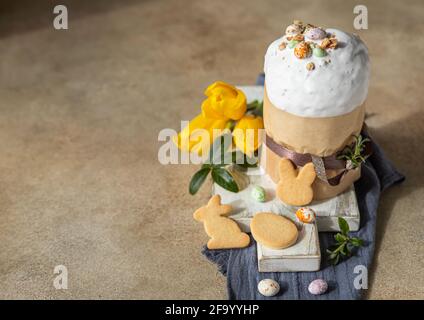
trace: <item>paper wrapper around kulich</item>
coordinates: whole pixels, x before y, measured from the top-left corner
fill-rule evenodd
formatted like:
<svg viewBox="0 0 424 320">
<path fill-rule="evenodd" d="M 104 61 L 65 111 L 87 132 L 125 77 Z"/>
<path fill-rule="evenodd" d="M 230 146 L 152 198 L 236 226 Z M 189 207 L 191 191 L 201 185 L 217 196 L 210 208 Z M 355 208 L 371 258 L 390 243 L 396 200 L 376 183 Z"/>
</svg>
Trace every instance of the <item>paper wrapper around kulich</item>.
<svg viewBox="0 0 424 320">
<path fill-rule="evenodd" d="M 282 110 L 274 106 L 269 100 L 265 88 L 263 109 L 264 115 L 264 125 L 266 133 L 278 143 L 298 153 L 308 153 L 322 157 L 331 155 L 340 150 L 354 141 L 354 135 L 358 135 L 361 131 L 363 125 L 365 112 L 365 104 L 359 106 L 349 113 L 340 116 L 317 118 L 310 118 L 297 116 Z"/>
</svg>

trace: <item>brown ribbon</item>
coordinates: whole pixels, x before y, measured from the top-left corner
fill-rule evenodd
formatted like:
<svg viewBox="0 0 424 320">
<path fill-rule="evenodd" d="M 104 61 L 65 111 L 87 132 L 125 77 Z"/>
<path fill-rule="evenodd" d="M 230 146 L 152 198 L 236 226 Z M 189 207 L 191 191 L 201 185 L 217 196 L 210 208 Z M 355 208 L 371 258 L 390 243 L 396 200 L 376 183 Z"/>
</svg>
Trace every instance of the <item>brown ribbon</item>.
<svg viewBox="0 0 424 320">
<path fill-rule="evenodd" d="M 297 166 L 302 167 L 308 163 L 313 161 L 312 155 L 308 153 L 303 154 L 290 150 L 274 141 L 270 136 L 266 135 L 266 139 L 265 142 L 267 147 L 276 154 L 281 157 L 287 158 L 293 162 Z M 350 170 L 346 166 L 346 161 L 337 158 L 340 153 L 338 152 L 335 154 L 321 158 L 324 165 L 324 169 L 337 170 L 343 169 L 343 171 L 334 177 L 327 179 L 320 179 L 328 183 L 332 186 L 337 186 L 340 182 L 342 177 Z M 365 156 L 369 156 L 372 152 L 371 148 L 370 143 L 366 143 Z"/>
</svg>

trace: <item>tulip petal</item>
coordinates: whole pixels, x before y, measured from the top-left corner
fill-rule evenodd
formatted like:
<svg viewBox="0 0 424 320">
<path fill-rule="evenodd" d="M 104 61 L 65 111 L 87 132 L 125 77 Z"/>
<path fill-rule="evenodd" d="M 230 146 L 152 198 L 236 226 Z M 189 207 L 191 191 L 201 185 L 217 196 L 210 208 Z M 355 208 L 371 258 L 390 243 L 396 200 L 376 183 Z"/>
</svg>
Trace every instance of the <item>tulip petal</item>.
<svg viewBox="0 0 424 320">
<path fill-rule="evenodd" d="M 236 91 L 237 89 L 233 86 L 229 84 L 222 81 L 217 81 L 212 84 L 208 86 L 204 93 L 207 97 L 211 96 L 216 93 L 216 89 L 218 89 L 218 88 L 229 93 L 232 93 L 232 97 L 236 97 Z"/>
<path fill-rule="evenodd" d="M 242 118 L 246 112 L 247 107 L 246 98 L 245 94 L 240 90 L 236 89 L 237 94 L 236 98 L 231 100 L 231 107 L 227 108 L 225 108 L 224 113 L 224 115 L 233 120 L 238 120 Z"/>
<path fill-rule="evenodd" d="M 205 100 L 204 100 L 201 107 L 202 111 L 202 115 L 206 118 L 213 119 L 227 119 L 223 116 L 224 115 L 219 113 L 213 108 L 212 108 L 210 99 L 209 98 Z"/>
<path fill-rule="evenodd" d="M 227 120 L 216 119 L 206 118 L 201 114 L 192 119 L 189 123 L 178 135 L 173 138 L 174 143 L 178 146 L 178 148 L 184 151 L 191 152 L 195 152 L 202 156 L 203 150 L 209 150 L 211 143 L 213 139 L 214 129 L 224 130 L 227 122 Z"/>
<path fill-rule="evenodd" d="M 256 117 L 252 115 L 247 115 L 241 118 L 235 127 L 233 134 L 234 142 L 237 148 L 247 155 L 250 156 L 258 149 L 261 144 L 261 140 L 259 136 L 259 130 L 263 128 L 263 121 L 261 117 Z"/>
</svg>

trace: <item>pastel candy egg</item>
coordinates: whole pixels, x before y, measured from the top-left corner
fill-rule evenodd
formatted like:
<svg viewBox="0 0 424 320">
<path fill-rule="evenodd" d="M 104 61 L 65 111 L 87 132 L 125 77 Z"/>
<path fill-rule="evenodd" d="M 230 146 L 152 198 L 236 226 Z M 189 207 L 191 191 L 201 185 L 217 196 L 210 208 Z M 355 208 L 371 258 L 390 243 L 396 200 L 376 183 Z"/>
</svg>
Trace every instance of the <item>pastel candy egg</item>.
<svg viewBox="0 0 424 320">
<path fill-rule="evenodd" d="M 310 223 L 314 221 L 316 217 L 316 215 L 314 211 L 311 208 L 305 207 L 301 208 L 299 208 L 296 212 L 296 217 L 297 217 L 299 221 L 306 223 Z"/>
<path fill-rule="evenodd" d="M 259 202 L 264 202 L 266 198 L 266 193 L 264 189 L 260 186 L 256 186 L 252 189 L 251 194 L 252 198 Z"/>
<path fill-rule="evenodd" d="M 313 50 L 313 55 L 317 57 L 323 57 L 327 55 L 325 54 L 327 54 L 325 50 L 319 47 L 315 47 Z"/>
<path fill-rule="evenodd" d="M 322 279 L 317 279 L 315 280 L 314 280 L 309 284 L 308 289 L 309 292 L 314 295 L 318 295 L 322 294 L 326 292 L 328 288 L 328 285 L 326 281 Z"/>
<path fill-rule="evenodd" d="M 294 40 L 290 40 L 288 44 L 288 47 L 291 49 L 295 47 L 299 42 L 300 41 Z"/>
<path fill-rule="evenodd" d="M 287 27 L 285 32 L 286 36 L 293 36 L 302 33 L 302 29 L 300 25 L 296 24 L 292 24 Z"/>
<path fill-rule="evenodd" d="M 316 28 L 312 28 L 308 29 L 305 33 L 305 36 L 309 39 L 314 40 L 318 40 L 323 39 L 326 37 L 326 33 L 323 29 L 314 27 Z"/>
<path fill-rule="evenodd" d="M 271 297 L 277 295 L 280 290 L 280 285 L 275 280 L 271 279 L 262 279 L 258 284 L 258 291 L 263 295 L 267 297 Z"/>
<path fill-rule="evenodd" d="M 302 41 L 297 44 L 294 50 L 294 53 L 297 58 L 302 59 L 309 57 L 311 53 L 311 51 L 310 47 L 306 42 Z"/>
</svg>

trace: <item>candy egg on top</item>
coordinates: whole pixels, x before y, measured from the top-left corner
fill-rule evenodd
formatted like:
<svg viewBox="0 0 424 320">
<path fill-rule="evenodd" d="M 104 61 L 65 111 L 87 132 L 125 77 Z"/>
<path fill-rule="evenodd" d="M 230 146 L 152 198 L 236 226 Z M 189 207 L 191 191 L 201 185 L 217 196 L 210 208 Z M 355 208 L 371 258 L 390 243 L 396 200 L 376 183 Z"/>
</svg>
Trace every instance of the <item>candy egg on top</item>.
<svg viewBox="0 0 424 320">
<path fill-rule="evenodd" d="M 285 31 L 286 36 L 294 36 L 298 34 L 302 33 L 302 30 L 303 31 L 301 26 L 297 24 L 292 24 L 288 26 Z"/>
<path fill-rule="evenodd" d="M 291 50 L 292 49 L 300 42 L 295 40 L 290 40 L 288 44 L 288 46 Z"/>
<path fill-rule="evenodd" d="M 315 212 L 311 208 L 305 207 L 301 207 L 303 208 L 299 208 L 296 212 L 296 217 L 297 217 L 299 221 L 306 223 L 311 223 L 315 220 L 316 216 Z"/>
<path fill-rule="evenodd" d="M 302 41 L 297 44 L 294 50 L 294 53 L 297 58 L 302 59 L 309 57 L 311 54 L 311 49 L 309 45 L 306 42 Z"/>
<path fill-rule="evenodd" d="M 326 38 L 327 34 L 326 35 L 326 31 L 321 28 L 316 27 L 314 28 L 310 28 L 306 30 L 305 35 L 308 39 L 315 40 L 320 40 Z"/>
<path fill-rule="evenodd" d="M 326 51 L 322 48 L 320 46 L 316 46 L 313 50 L 313 55 L 317 57 L 323 57 L 327 55 Z"/>
</svg>

